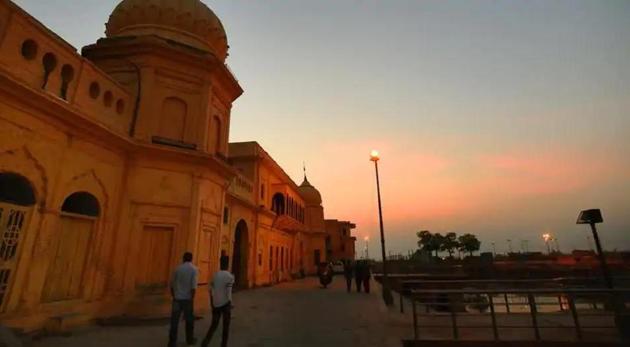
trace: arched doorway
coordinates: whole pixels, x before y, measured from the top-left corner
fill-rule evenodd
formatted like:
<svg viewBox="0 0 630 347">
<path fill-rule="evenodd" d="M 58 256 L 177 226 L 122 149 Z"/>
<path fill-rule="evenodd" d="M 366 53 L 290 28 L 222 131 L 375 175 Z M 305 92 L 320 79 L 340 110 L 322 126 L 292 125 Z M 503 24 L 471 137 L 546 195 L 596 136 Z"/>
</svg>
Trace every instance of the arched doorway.
<svg viewBox="0 0 630 347">
<path fill-rule="evenodd" d="M 93 235 L 94 226 L 100 215 L 100 206 L 97 199 L 91 194 L 86 192 L 76 192 L 67 197 L 62 205 L 59 228 L 55 238 L 56 246 L 53 258 L 49 267 L 43 295 L 43 301 L 48 302 L 76 299 L 81 297 L 87 260 Z"/>
<path fill-rule="evenodd" d="M 244 289 L 248 287 L 248 269 L 249 241 L 248 228 L 246 223 L 244 220 L 240 220 L 237 225 L 235 231 L 234 247 L 232 265 L 232 269 L 235 279 L 235 289 Z"/>
<path fill-rule="evenodd" d="M 30 183 L 27 179 L 20 175 L 12 173 L 0 173 L 0 283 L 0 313 L 4 310 L 11 288 L 15 270 L 18 264 L 21 247 L 25 232 L 27 230 L 30 213 L 36 201 L 34 191 Z"/>
</svg>

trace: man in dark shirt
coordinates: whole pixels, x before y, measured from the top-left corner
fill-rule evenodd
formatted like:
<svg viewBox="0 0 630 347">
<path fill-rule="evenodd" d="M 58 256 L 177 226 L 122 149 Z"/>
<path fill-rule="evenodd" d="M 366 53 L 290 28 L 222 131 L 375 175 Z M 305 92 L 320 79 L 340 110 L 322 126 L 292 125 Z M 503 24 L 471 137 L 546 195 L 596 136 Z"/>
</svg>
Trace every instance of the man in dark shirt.
<svg viewBox="0 0 630 347">
<path fill-rule="evenodd" d="M 354 271 L 354 267 L 351 260 L 346 260 L 344 263 L 344 276 L 346 280 L 347 288 L 347 292 L 350 293 L 352 288 L 352 282 Z"/>
</svg>

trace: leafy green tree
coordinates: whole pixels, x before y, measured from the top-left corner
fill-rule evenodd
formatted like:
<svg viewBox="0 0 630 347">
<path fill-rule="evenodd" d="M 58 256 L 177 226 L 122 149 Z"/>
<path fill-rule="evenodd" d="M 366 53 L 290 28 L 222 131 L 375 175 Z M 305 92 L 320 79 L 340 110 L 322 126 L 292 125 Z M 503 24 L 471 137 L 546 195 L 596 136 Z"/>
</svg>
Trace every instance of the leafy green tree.
<svg viewBox="0 0 630 347">
<path fill-rule="evenodd" d="M 455 251 L 456 250 L 460 247 L 460 244 L 457 237 L 457 234 L 453 232 L 449 232 L 444 236 L 442 241 L 440 250 L 443 251 L 448 252 L 450 258 L 452 258 Z"/>
<path fill-rule="evenodd" d="M 480 249 L 481 243 L 477 238 L 475 235 L 466 233 L 468 234 L 466 234 L 459 236 L 458 240 L 460 244 L 459 249 L 464 252 L 468 252 L 472 257 L 474 251 L 475 252 Z"/>
</svg>

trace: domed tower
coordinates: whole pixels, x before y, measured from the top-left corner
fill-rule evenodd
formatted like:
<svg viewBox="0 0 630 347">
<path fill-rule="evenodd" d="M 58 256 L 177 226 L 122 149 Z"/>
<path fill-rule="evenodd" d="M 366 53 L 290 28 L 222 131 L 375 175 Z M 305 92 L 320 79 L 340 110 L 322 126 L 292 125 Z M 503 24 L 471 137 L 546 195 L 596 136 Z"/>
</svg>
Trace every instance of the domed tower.
<svg viewBox="0 0 630 347">
<path fill-rule="evenodd" d="M 204 4 L 198 0 L 124 0 L 113 11 L 106 26 L 106 37 L 144 36 L 153 35 L 211 52 L 222 61 L 226 60 L 228 48 L 227 37 L 224 27 L 218 17 Z"/>
<path fill-rule="evenodd" d="M 228 53 L 228 41 L 224 27 L 215 13 L 199 0 L 123 0 L 113 11 L 106 25 L 106 36 L 95 44 L 83 48 L 83 54 L 138 96 L 134 108 L 134 116 L 129 125 L 129 135 L 141 141 L 154 144 L 172 146 L 214 154 L 221 158 L 227 155 L 228 132 L 232 104 L 243 92 L 237 81 L 225 64 Z"/>
<path fill-rule="evenodd" d="M 305 224 L 310 231 L 317 232 L 325 232 L 324 213 L 322 203 L 322 198 L 320 192 L 310 183 L 305 174 L 304 180 L 298 188 L 299 193 L 305 201 Z"/>
</svg>

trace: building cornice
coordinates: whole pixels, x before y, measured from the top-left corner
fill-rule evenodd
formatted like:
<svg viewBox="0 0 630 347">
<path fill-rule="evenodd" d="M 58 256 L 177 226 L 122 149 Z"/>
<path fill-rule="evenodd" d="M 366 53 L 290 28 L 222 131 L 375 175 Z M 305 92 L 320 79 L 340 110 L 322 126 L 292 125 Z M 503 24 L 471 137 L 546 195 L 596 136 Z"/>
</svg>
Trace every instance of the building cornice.
<svg viewBox="0 0 630 347">
<path fill-rule="evenodd" d="M 237 174 L 236 170 L 225 161 L 209 153 L 141 142 L 122 134 L 116 132 L 97 122 L 63 100 L 51 94 L 41 90 L 36 90 L 4 73 L 0 69 L 0 95 L 4 94 L 3 102 L 23 110 L 31 116 L 36 117 L 44 122 L 60 128 L 70 136 L 96 143 L 105 148 L 142 156 L 154 157 L 213 168 L 225 178 L 232 178 Z"/>
<path fill-rule="evenodd" d="M 226 65 L 209 52 L 156 36 L 149 35 L 138 37 L 132 36 L 100 39 L 94 44 L 83 47 L 82 53 L 85 58 L 94 61 L 101 59 L 116 59 L 129 60 L 130 57 L 147 55 L 156 56 L 169 61 L 176 61 L 184 65 L 207 71 L 215 78 L 219 80 L 222 88 L 214 88 L 215 91 L 226 104 L 230 104 L 244 93 L 238 81 Z"/>
</svg>

